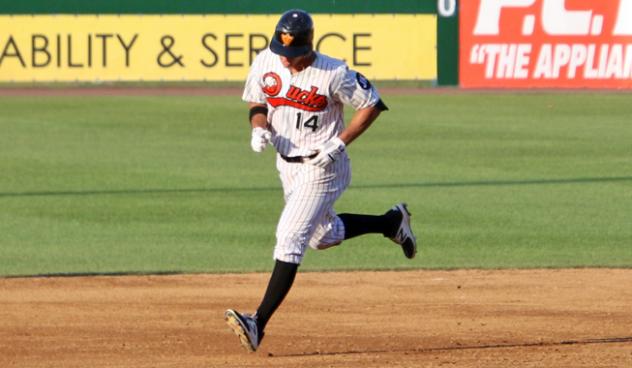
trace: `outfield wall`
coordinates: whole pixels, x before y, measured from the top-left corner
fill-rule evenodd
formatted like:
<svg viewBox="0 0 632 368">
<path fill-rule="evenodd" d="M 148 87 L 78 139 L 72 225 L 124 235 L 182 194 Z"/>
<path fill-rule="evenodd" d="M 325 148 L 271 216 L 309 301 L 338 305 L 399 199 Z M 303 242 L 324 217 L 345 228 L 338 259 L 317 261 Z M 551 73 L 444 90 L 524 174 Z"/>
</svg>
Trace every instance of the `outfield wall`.
<svg viewBox="0 0 632 368">
<path fill-rule="evenodd" d="M 376 80 L 418 80 L 435 81 L 439 85 L 458 85 L 468 88 L 632 88 L 632 0 L 608 0 L 588 2 L 584 0 L 344 0 L 304 0 L 300 6 L 313 14 L 316 22 L 316 48 L 320 51 L 345 60 L 349 66 Z M 228 1 L 191 0 L 185 1 L 159 0 L 63 0 L 59 1 L 39 0 L 7 1 L 0 8 L 0 82 L 23 81 L 243 81 L 253 56 L 267 44 L 277 17 L 288 7 L 287 3 L 277 0 L 266 2 L 252 0 Z"/>
<path fill-rule="evenodd" d="M 288 7 L 287 3 L 279 1 L 264 2 L 250 1 L 229 2 L 196 0 L 183 2 L 130 0 L 126 1 L 99 0 L 89 1 L 70 0 L 54 2 L 43 0 L 27 0 L 4 4 L 0 10 L 0 81 L 43 81 L 244 81 L 252 57 L 267 44 L 279 15 Z M 457 84 L 456 42 L 457 34 L 456 8 L 445 7 L 454 1 L 413 1 L 409 0 L 373 1 L 313 1 L 304 1 L 301 6 L 313 14 L 316 25 L 315 47 L 320 51 L 345 60 L 348 65 L 372 79 L 385 80 L 431 80 L 443 85 Z M 438 7 L 452 12 L 437 13 Z"/>
</svg>

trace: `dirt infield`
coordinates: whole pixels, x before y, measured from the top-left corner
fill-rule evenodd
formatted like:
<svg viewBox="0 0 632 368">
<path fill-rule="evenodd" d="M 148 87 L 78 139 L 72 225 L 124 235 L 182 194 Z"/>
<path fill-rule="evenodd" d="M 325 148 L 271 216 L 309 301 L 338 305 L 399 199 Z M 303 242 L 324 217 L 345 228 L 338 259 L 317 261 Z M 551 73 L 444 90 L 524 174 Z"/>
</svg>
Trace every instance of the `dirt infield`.
<svg viewBox="0 0 632 368">
<path fill-rule="evenodd" d="M 106 85 L 102 86 L 97 85 L 93 86 L 56 86 L 44 87 L 40 86 L 24 87 L 17 86 L 11 87 L 0 87 L 0 97 L 5 96 L 20 96 L 24 97 L 39 96 L 234 96 L 238 98 L 243 93 L 243 87 L 215 87 L 193 86 L 126 86 Z M 380 88 L 381 93 L 393 95 L 433 94 L 456 93 L 466 93 L 454 88 L 443 88 L 385 87 L 387 88 Z"/>
<path fill-rule="evenodd" d="M 8 96 L 19 97 L 58 96 L 234 96 L 238 98 L 243 92 L 243 86 L 205 86 L 189 85 L 153 85 L 148 86 L 138 85 L 123 85 L 104 83 L 106 84 L 81 85 L 77 86 L 71 85 L 56 85 L 44 86 L 36 84 L 23 86 L 19 85 L 0 85 L 0 97 Z M 622 94 L 632 94 L 632 90 L 626 89 L 511 89 L 463 89 L 455 87 L 395 87 L 389 86 L 381 87 L 377 86 L 380 93 L 386 96 L 391 95 L 437 95 L 497 94 L 501 93 L 524 94 L 550 93 L 557 94 L 594 94 L 599 93 Z"/>
<path fill-rule="evenodd" d="M 24 97 L 39 96 L 221 96 L 225 95 L 240 96 L 243 91 L 243 87 L 211 87 L 189 86 L 157 86 L 153 87 L 135 86 L 96 85 L 94 86 L 52 86 L 48 87 L 42 86 L 23 87 L 19 86 L 0 88 L 0 96 L 20 96 Z"/>
<path fill-rule="evenodd" d="M 570 270 L 360 272 L 354 273 L 299 273 L 293 290 L 270 324 L 261 349 L 255 354 L 247 354 L 223 322 L 223 311 L 229 307 L 250 310 L 257 305 L 268 278 L 268 274 L 88 277 L 0 279 L 0 367 L 364 367 L 632 367 L 632 270 L 576 269 Z"/>
</svg>

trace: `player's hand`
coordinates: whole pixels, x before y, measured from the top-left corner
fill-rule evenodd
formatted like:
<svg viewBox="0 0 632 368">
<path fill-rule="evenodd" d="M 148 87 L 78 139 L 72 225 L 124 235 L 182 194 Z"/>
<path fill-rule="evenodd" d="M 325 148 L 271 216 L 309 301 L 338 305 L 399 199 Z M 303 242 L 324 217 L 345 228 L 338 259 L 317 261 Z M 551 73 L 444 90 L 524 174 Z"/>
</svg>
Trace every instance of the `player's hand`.
<svg viewBox="0 0 632 368">
<path fill-rule="evenodd" d="M 325 168 L 340 157 L 345 150 L 346 145 L 339 137 L 335 137 L 321 145 L 317 150 L 318 152 L 317 156 L 306 162 L 318 167 Z"/>
<path fill-rule="evenodd" d="M 251 146 L 252 150 L 258 153 L 263 151 L 272 138 L 272 134 L 269 130 L 259 127 L 255 127 L 252 131 L 251 142 Z"/>
</svg>

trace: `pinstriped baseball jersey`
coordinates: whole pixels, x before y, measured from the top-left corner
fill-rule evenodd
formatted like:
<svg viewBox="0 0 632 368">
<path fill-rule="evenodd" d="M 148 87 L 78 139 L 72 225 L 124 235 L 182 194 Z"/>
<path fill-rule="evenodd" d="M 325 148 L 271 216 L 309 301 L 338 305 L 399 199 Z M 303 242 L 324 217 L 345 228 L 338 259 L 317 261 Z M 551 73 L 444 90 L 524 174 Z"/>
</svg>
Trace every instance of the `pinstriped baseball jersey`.
<svg viewBox="0 0 632 368">
<path fill-rule="evenodd" d="M 277 151 L 277 166 L 284 191 L 285 205 L 277 227 L 274 259 L 299 265 L 308 246 L 317 249 L 325 249 L 343 241 L 345 234 L 344 224 L 333 209 L 334 203 L 349 185 L 351 178 L 350 160 L 344 151 L 337 160 L 325 168 L 303 163 L 287 163 L 281 156 L 308 156 L 314 153 L 319 146 L 337 136 L 344 130 L 343 105 L 350 105 L 356 110 L 376 105 L 380 100 L 378 92 L 362 75 L 349 69 L 344 62 L 318 53 L 310 66 L 293 75 L 281 62 L 279 56 L 266 49 L 255 58 L 248 76 L 242 99 L 247 102 L 267 104 L 269 128 L 272 133 L 272 143 Z"/>
<path fill-rule="evenodd" d="M 250 69 L 242 99 L 247 102 L 267 104 L 270 129 L 273 135 L 272 143 L 279 153 L 286 156 L 308 156 L 314 152 L 316 147 L 338 135 L 344 129 L 343 104 L 351 105 L 355 110 L 373 106 L 381 99 L 378 92 L 362 75 L 348 68 L 343 61 L 316 52 L 316 58 L 310 66 L 293 76 L 282 64 L 278 56 L 267 49 L 258 54 Z"/>
</svg>

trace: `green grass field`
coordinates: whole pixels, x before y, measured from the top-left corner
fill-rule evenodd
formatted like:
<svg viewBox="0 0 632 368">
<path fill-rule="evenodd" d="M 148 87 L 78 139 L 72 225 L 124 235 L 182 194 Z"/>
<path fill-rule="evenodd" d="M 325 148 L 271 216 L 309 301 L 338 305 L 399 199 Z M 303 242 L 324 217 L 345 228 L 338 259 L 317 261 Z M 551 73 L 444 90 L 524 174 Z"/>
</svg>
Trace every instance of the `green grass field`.
<svg viewBox="0 0 632 368">
<path fill-rule="evenodd" d="M 0 275 L 142 272 L 221 272 L 270 270 L 276 220 L 282 207 L 282 195 L 271 150 L 259 156 L 250 151 L 246 109 L 238 96 L 207 97 L 0 97 Z M 406 260 L 396 246 L 380 236 L 363 236 L 326 251 L 308 251 L 301 270 L 426 268 L 632 267 L 632 105 L 629 94 L 553 93 L 514 94 L 486 93 L 401 96 L 385 96 L 390 109 L 349 149 L 355 171 L 352 185 L 335 206 L 338 212 L 382 213 L 397 201 L 408 201 L 421 245 L 418 259 Z"/>
</svg>

